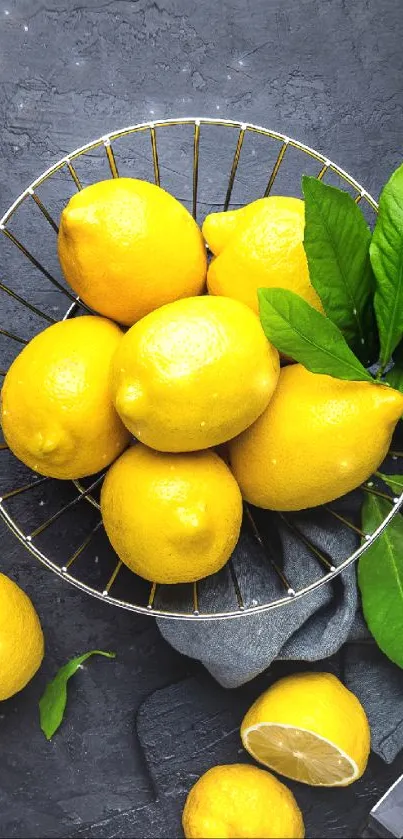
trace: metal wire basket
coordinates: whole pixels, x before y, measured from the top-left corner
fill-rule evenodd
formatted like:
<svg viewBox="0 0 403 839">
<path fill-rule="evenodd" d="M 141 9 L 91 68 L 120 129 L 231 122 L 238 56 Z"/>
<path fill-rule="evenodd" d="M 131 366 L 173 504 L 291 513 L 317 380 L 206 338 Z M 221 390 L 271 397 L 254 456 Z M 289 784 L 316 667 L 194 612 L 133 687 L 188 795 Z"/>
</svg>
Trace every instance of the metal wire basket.
<svg viewBox="0 0 403 839">
<path fill-rule="evenodd" d="M 266 128 L 230 120 L 203 118 L 181 118 L 138 124 L 112 132 L 68 154 L 32 182 L 11 205 L 0 221 L 3 272 L 10 278 L 5 285 L 1 280 L 3 323 L 0 333 L 4 362 L 2 376 L 15 355 L 34 334 L 56 320 L 74 317 L 89 309 L 65 284 L 57 262 L 55 234 L 58 230 L 56 218 L 74 191 L 100 179 L 125 175 L 153 180 L 181 199 L 199 222 L 210 210 L 227 210 L 271 193 L 299 195 L 301 174 L 308 173 L 349 190 L 367 214 L 375 218 L 377 203 L 355 179 L 323 155 L 300 142 Z M 250 507 L 245 510 L 244 524 L 263 549 L 267 567 L 278 583 L 274 596 L 265 586 L 252 601 L 244 602 L 242 580 L 232 558 L 224 571 L 209 580 L 183 586 L 156 586 L 133 575 L 119 560 L 104 534 L 99 509 L 99 492 L 104 473 L 86 481 L 62 482 L 35 475 L 17 461 L 2 442 L 3 465 L 0 513 L 15 535 L 34 556 L 62 578 L 91 595 L 130 610 L 156 616 L 192 620 L 231 618 L 285 606 L 327 584 L 349 566 L 374 542 L 403 504 L 403 495 L 391 499 L 390 513 L 373 534 L 363 534 L 358 525 L 328 504 L 322 511 L 341 528 L 347 528 L 361 537 L 361 545 L 335 566 L 330 558 L 300 530 L 293 514 L 279 516 L 317 561 L 309 579 L 300 580 L 297 566 L 289 580 L 274 549 L 263 540 Z M 384 492 L 371 482 L 364 489 L 385 496 Z M 62 300 L 69 304 L 66 312 Z M 396 460 L 400 453 L 391 453 Z"/>
</svg>

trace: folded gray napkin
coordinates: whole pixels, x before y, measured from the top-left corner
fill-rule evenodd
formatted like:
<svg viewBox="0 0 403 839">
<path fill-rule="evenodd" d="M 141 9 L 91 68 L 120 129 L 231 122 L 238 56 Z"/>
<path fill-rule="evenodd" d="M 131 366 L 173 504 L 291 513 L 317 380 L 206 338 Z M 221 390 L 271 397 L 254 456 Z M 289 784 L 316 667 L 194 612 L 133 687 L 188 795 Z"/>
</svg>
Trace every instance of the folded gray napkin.
<svg viewBox="0 0 403 839">
<path fill-rule="evenodd" d="M 262 614 L 248 615 L 233 619 L 193 622 L 159 619 L 157 623 L 164 638 L 181 653 L 201 661 L 214 678 L 224 687 L 235 688 L 249 681 L 268 668 L 273 659 L 315 662 L 333 655 L 340 649 L 340 675 L 345 684 L 360 698 L 368 716 L 372 733 L 372 748 L 387 762 L 391 762 L 403 746 L 403 672 L 380 653 L 368 632 L 360 612 L 355 569 L 354 564 L 332 581 L 301 598 Z M 270 512 L 254 511 L 258 528 L 266 544 L 276 557 L 290 583 L 299 589 L 324 573 L 319 560 L 298 537 L 290 524 L 308 538 L 336 566 L 358 546 L 358 536 L 323 508 L 287 515 L 288 524 L 279 516 Z M 245 607 L 284 596 L 284 589 L 278 576 L 274 573 L 267 553 L 245 527 L 232 558 Z M 203 611 L 213 608 L 218 598 L 221 606 L 233 605 L 234 591 L 230 571 L 226 569 L 217 577 L 208 579 L 199 585 L 199 600 L 203 605 Z M 357 491 L 332 504 L 333 510 L 358 524 L 361 495 Z"/>
</svg>

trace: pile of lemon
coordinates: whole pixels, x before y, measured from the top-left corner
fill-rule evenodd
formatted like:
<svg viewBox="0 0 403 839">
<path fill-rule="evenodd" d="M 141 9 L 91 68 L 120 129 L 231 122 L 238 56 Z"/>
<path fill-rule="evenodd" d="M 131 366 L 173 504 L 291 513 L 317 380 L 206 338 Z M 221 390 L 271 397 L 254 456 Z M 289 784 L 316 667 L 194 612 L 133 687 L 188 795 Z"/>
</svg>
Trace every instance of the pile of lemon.
<svg viewBox="0 0 403 839">
<path fill-rule="evenodd" d="M 62 213 L 58 242 L 59 259 L 68 284 L 95 313 L 54 324 L 31 340 L 10 367 L 2 390 L 1 421 L 6 442 L 18 458 L 38 473 L 60 479 L 78 479 L 110 467 L 101 492 L 101 509 L 106 532 L 116 552 L 127 566 L 148 580 L 164 583 L 192 582 L 218 571 L 227 562 L 238 540 L 242 516 L 242 498 L 265 509 L 292 510 L 314 506 L 345 494 L 370 476 L 386 454 L 394 427 L 403 411 L 403 396 L 390 388 L 365 382 L 350 382 L 310 373 L 298 363 L 280 368 L 278 351 L 266 340 L 258 315 L 257 288 L 271 286 L 291 288 L 320 310 L 321 303 L 310 283 L 303 243 L 304 205 L 300 199 L 276 197 L 262 199 L 234 212 L 209 214 L 201 230 L 183 205 L 160 187 L 135 179 L 125 178 L 96 183 L 73 196 Z M 206 241 L 214 255 L 207 271 Z"/>
</svg>

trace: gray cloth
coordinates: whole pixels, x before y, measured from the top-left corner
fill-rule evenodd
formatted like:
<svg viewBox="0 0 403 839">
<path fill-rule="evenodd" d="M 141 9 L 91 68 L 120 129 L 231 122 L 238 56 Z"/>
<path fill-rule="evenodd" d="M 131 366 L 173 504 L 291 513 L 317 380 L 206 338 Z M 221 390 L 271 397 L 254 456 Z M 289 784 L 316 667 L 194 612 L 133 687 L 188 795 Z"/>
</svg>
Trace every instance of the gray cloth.
<svg viewBox="0 0 403 839">
<path fill-rule="evenodd" d="M 168 619 L 158 619 L 158 626 L 164 638 L 181 653 L 201 661 L 214 678 L 225 688 L 236 688 L 266 670 L 274 659 L 315 662 L 333 655 L 342 647 L 338 669 L 345 684 L 360 698 L 369 718 L 372 734 L 372 748 L 387 762 L 391 762 L 403 746 L 403 672 L 381 654 L 369 635 L 359 609 L 355 567 L 351 566 L 333 581 L 290 603 L 264 613 L 217 621 L 184 622 Z M 298 589 L 323 575 L 323 568 L 312 553 L 277 515 L 255 510 L 257 522 L 265 543 L 277 558 L 291 585 Z M 252 534 L 244 529 L 232 559 L 245 607 L 284 596 L 284 588 L 268 561 L 267 550 L 263 551 Z M 358 547 L 358 536 L 322 508 L 286 516 L 287 518 L 337 565 Z M 234 605 L 234 590 L 229 569 L 199 584 L 199 601 L 203 611 L 217 611 L 217 601 L 223 609 Z M 332 508 L 352 521 L 358 521 L 360 498 L 359 493 L 353 493 L 333 504 Z"/>
</svg>

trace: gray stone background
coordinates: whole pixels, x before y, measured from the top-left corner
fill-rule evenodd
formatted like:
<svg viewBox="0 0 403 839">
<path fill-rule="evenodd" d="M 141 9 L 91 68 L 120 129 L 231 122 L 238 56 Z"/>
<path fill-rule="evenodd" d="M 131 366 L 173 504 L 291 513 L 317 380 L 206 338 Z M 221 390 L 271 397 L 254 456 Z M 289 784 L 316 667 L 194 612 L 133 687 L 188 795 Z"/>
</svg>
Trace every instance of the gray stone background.
<svg viewBox="0 0 403 839">
<path fill-rule="evenodd" d="M 69 150 L 113 128 L 150 119 L 186 115 L 219 116 L 260 123 L 302 140 L 332 157 L 376 195 L 390 172 L 400 163 L 403 152 L 403 8 L 401 0 L 182 0 L 90 0 L 63 2 L 31 0 L 0 0 L 0 206 L 1 212 L 34 177 Z M 32 597 L 42 618 L 48 650 L 41 672 L 24 692 L 0 706 L 0 837 L 75 836 L 180 836 L 179 816 L 185 792 L 200 773 L 215 763 L 243 759 L 237 732 L 244 711 L 268 679 L 285 671 L 281 665 L 254 684 L 230 693 L 218 688 L 197 664 L 177 655 L 162 641 L 151 618 L 136 617 L 85 596 L 42 569 L 1 524 L 1 569 L 20 582 Z M 373 758 L 364 780 L 344 792 L 293 788 L 305 814 L 308 836 L 345 837 L 353 835 L 373 803 L 403 768 L 400 758 L 390 768 Z M 66 722 L 49 745 L 38 727 L 37 701 L 48 678 L 71 656 L 93 648 L 117 650 L 117 661 L 92 660 L 72 687 Z M 32 282 L 32 300 L 59 312 L 60 300 L 6 249 L 1 252 L 1 279 L 17 290 Z M 166 144 L 162 182 L 186 200 L 190 195 L 185 170 L 191 139 Z M 217 153 L 205 198 L 207 203 L 222 200 L 230 157 Z M 234 196 L 239 201 L 252 197 L 262 175 L 256 162 L 237 179 Z M 142 149 L 123 154 L 124 165 L 136 164 L 136 174 L 147 176 L 150 158 Z M 2 295 L 2 324 L 32 328 Z M 35 236 L 28 219 L 21 221 L 28 239 Z M 37 512 L 26 503 L 26 518 L 37 521 Z M 101 164 L 95 154 L 91 166 L 101 175 Z M 7 482 L 8 466 L 5 458 L 1 479 Z M 205 148 L 214 152 L 214 139 Z"/>
</svg>

